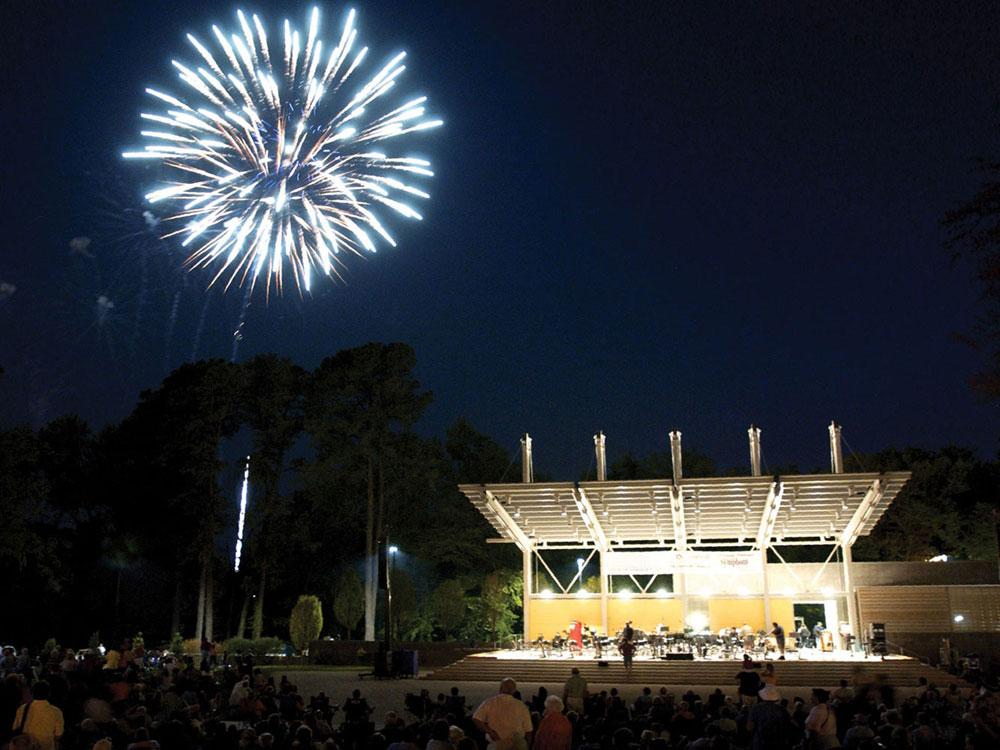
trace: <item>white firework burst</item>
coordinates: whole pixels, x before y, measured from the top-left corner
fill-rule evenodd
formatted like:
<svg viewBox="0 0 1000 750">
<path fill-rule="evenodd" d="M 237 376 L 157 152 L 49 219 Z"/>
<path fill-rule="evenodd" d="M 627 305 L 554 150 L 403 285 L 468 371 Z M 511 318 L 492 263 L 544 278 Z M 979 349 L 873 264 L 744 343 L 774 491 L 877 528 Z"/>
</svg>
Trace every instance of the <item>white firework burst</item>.
<svg viewBox="0 0 1000 750">
<path fill-rule="evenodd" d="M 171 61 L 186 89 L 177 96 L 150 87 L 145 91 L 164 108 L 140 116 L 152 129 L 140 133 L 149 141 L 142 151 L 124 152 L 124 158 L 157 160 L 170 169 L 171 181 L 146 195 L 149 203 L 170 203 L 176 212 L 165 219 L 166 236 L 180 236 L 183 246 L 192 248 L 186 263 L 193 268 L 208 267 L 215 271 L 210 283 L 263 285 L 281 290 L 284 276 L 290 273 L 300 291 L 309 291 L 315 274 L 337 275 L 345 253 L 375 253 L 377 238 L 396 244 L 382 220 L 388 211 L 417 221 L 423 217 L 409 203 L 430 196 L 410 182 L 433 176 L 428 160 L 390 153 L 384 142 L 440 126 L 443 121 L 426 116 L 426 97 L 419 96 L 393 106 L 389 97 L 404 69 L 405 52 L 398 53 L 362 84 L 356 85 L 369 49 L 359 45 L 353 9 L 348 14 L 338 41 L 330 50 L 319 37 L 319 10 L 313 7 L 304 37 L 285 19 L 279 55 L 272 56 L 267 30 L 258 16 L 236 11 L 241 32 L 228 35 L 216 26 L 211 27 L 221 55 L 189 33 L 187 38 L 201 60 L 194 65 Z"/>
</svg>

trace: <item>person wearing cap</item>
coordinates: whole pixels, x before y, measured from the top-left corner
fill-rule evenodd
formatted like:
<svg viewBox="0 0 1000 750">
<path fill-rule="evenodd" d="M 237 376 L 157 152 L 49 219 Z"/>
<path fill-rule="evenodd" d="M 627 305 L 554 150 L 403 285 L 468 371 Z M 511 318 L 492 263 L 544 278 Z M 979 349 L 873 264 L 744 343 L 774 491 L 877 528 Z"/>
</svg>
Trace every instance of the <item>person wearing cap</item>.
<svg viewBox="0 0 1000 750">
<path fill-rule="evenodd" d="M 791 747 L 794 728 L 787 712 L 779 703 L 781 696 L 777 687 L 773 685 L 765 685 L 758 693 L 759 701 L 751 706 L 747 719 L 746 727 L 752 738 L 752 750 L 781 750 Z"/>
<path fill-rule="evenodd" d="M 529 747 L 533 728 L 531 717 L 526 705 L 513 695 L 517 689 L 516 682 L 511 678 L 505 678 L 501 683 L 499 693 L 483 702 L 472 715 L 477 728 L 486 735 L 488 742 L 488 750 L 525 750 Z"/>
</svg>

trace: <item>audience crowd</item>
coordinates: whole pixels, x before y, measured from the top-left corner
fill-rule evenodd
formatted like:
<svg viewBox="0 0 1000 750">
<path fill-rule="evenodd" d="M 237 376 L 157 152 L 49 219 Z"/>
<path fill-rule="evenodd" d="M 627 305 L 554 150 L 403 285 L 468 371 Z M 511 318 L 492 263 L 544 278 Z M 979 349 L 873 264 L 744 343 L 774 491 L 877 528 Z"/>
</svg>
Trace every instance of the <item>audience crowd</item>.
<svg viewBox="0 0 1000 750">
<path fill-rule="evenodd" d="M 281 750 L 800 750 L 842 747 L 854 750 L 995 750 L 1000 747 L 1000 694 L 984 687 L 937 686 L 923 682 L 902 699 L 889 684 L 842 684 L 832 691 L 781 686 L 781 673 L 746 661 L 733 683 L 733 696 L 719 689 L 703 694 L 645 687 L 635 700 L 626 700 L 617 689 L 591 690 L 575 668 L 560 691 L 521 695 L 513 679 L 504 680 L 497 694 L 476 706 L 468 705 L 457 687 L 433 698 L 425 689 L 407 695 L 404 711 L 377 713 L 358 689 L 340 701 L 324 694 L 304 697 L 287 677 L 273 678 L 242 655 L 217 665 L 212 658 L 152 657 L 126 644 L 103 655 L 60 650 L 37 657 L 7 648 L 0 658 L 0 746 L 18 750 L 247 750 L 254 748 Z"/>
</svg>

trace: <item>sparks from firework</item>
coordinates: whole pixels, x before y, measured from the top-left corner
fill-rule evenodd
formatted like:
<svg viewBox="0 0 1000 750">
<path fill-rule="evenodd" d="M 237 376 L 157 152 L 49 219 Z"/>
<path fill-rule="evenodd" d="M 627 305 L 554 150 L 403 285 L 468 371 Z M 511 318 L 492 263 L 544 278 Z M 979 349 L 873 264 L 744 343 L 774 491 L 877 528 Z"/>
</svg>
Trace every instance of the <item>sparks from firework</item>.
<svg viewBox="0 0 1000 750">
<path fill-rule="evenodd" d="M 244 529 L 248 495 L 249 467 L 250 456 L 247 456 L 244 471 L 240 497 L 240 507 L 238 519 L 237 533 L 234 558 L 234 572 L 239 572 L 241 561 L 244 536 Z"/>
<path fill-rule="evenodd" d="M 183 237 L 181 245 L 194 247 L 186 261 L 190 268 L 213 267 L 210 286 L 221 280 L 227 290 L 234 282 L 253 288 L 263 277 L 266 295 L 273 285 L 280 291 L 287 266 L 300 292 L 310 290 L 314 273 L 339 277 L 343 254 L 375 253 L 374 234 L 395 247 L 395 241 L 379 217 L 387 209 L 413 220 L 423 218 L 406 200 L 430 196 L 408 181 L 433 176 L 427 160 L 383 152 L 381 143 L 442 125 L 442 120 L 425 118 L 426 96 L 415 97 L 396 107 L 385 103 L 405 68 L 401 51 L 360 87 L 353 84 L 369 50 L 359 46 L 354 10 L 349 11 L 339 39 L 327 55 L 319 33 L 319 10 L 313 7 L 305 38 L 285 19 L 279 55 L 272 58 L 271 41 L 259 16 L 236 11 L 241 32 L 228 36 L 217 26 L 211 27 L 222 56 L 218 56 L 190 33 L 187 38 L 202 60 L 195 66 L 172 61 L 186 87 L 187 99 L 150 88 L 145 91 L 167 108 L 159 113 L 142 113 L 142 119 L 161 128 L 141 131 L 150 142 L 143 150 L 123 153 L 124 158 L 157 160 L 173 171 L 173 181 L 145 195 L 149 203 L 170 202 L 179 210 L 167 219 L 184 224 L 164 234 Z"/>
</svg>

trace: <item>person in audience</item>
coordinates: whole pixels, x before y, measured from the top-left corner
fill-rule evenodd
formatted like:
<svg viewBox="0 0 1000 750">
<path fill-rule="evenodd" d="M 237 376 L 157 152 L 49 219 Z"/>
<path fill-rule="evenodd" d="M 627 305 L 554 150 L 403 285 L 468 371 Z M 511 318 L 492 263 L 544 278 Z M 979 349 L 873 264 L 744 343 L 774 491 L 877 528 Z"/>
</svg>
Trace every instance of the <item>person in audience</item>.
<svg viewBox="0 0 1000 750">
<path fill-rule="evenodd" d="M 573 727 L 570 721 L 564 714 L 564 704 L 558 696 L 549 695 L 545 701 L 544 714 L 534 737 L 533 750 L 571 750 L 573 735 Z"/>
<path fill-rule="evenodd" d="M 527 706 L 514 696 L 517 690 L 516 682 L 511 678 L 505 678 L 501 683 L 499 693 L 483 702 L 473 714 L 473 719 L 478 730 L 484 734 L 488 741 L 488 750 L 525 750 L 529 747 L 534 727 Z"/>
</svg>

